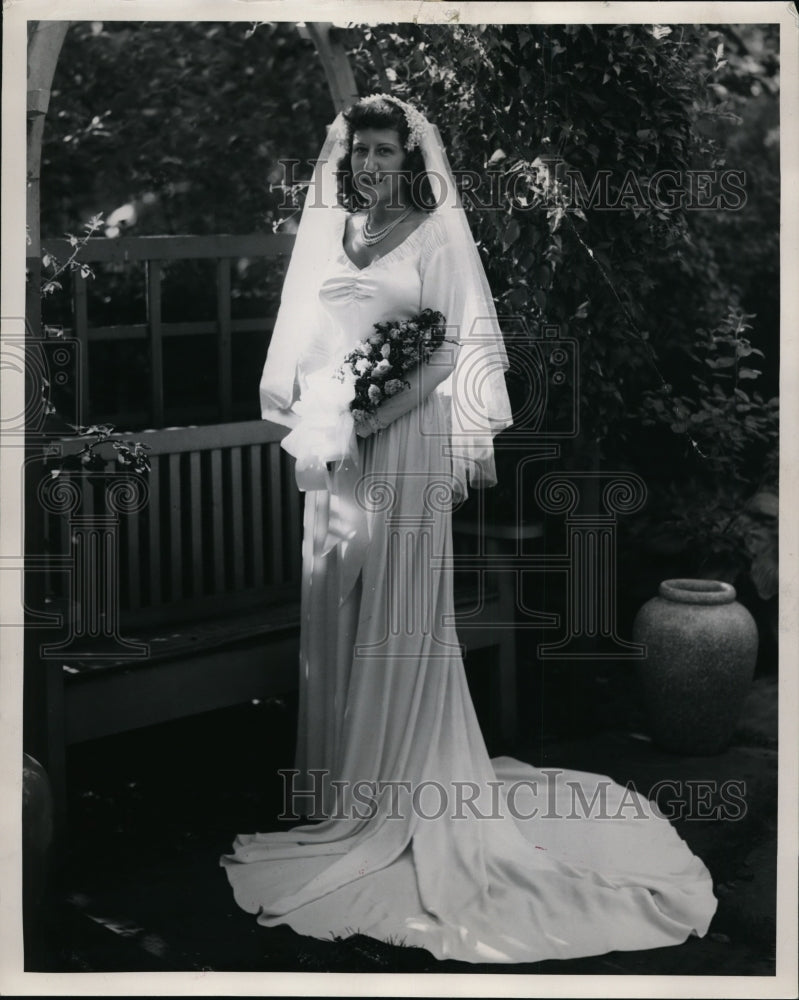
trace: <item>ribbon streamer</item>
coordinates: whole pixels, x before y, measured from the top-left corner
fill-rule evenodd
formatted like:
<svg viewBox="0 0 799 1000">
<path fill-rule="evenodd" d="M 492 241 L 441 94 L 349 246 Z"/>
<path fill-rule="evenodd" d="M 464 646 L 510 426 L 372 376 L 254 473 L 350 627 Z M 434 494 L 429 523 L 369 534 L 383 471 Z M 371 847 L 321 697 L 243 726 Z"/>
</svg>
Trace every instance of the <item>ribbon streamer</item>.
<svg viewBox="0 0 799 1000">
<path fill-rule="evenodd" d="M 339 604 L 343 603 L 355 583 L 368 547 L 369 535 L 366 512 L 356 499 L 355 491 L 360 475 L 360 459 L 354 421 L 348 405 L 354 396 L 353 382 L 347 378 L 342 382 L 336 379 L 328 368 L 308 376 L 302 396 L 291 409 L 300 416 L 300 421 L 281 442 L 281 448 L 296 458 L 295 473 L 298 488 L 302 491 L 328 490 L 330 497 L 327 533 L 321 544 L 315 546 L 314 556 L 323 556 L 339 545 Z"/>
</svg>

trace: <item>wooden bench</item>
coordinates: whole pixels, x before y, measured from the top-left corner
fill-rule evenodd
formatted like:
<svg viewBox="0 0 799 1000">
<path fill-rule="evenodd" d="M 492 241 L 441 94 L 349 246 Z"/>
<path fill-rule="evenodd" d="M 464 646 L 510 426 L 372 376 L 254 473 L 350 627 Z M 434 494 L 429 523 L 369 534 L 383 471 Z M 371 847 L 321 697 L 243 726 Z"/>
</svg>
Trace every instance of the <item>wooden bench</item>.
<svg viewBox="0 0 799 1000">
<path fill-rule="evenodd" d="M 275 317 L 241 315 L 233 296 L 240 265 L 260 262 L 278 283 L 294 237 L 262 233 L 242 236 L 195 236 L 95 238 L 80 250 L 80 261 L 92 265 L 97 275 L 88 280 L 80 270 L 71 272 L 71 335 L 79 344 L 75 419 L 83 426 L 99 421 L 130 427 L 199 421 L 202 425 L 126 433 L 150 446 L 152 471 L 139 481 L 149 492 L 139 510 L 118 513 L 109 508 L 109 484 L 121 485 L 126 474 L 107 443 L 99 451 L 106 463 L 102 476 L 70 475 L 81 501 L 78 510 L 29 508 L 43 518 L 44 547 L 27 553 L 39 566 L 45 553 L 45 591 L 50 594 L 49 611 L 60 612 L 68 634 L 44 627 L 34 639 L 46 647 L 41 674 L 32 656 L 25 673 L 37 682 L 37 728 L 43 728 L 48 771 L 63 801 L 66 746 L 255 699 L 286 694 L 297 686 L 303 495 L 296 488 L 292 460 L 279 446 L 286 428 L 254 418 L 251 391 L 244 398 L 234 372 L 233 347 L 239 337 L 268 335 Z M 491 728 L 504 739 L 513 739 L 516 725 L 515 640 L 512 624 L 516 597 L 512 575 L 497 572 L 483 588 L 473 560 L 456 578 L 456 628 L 467 651 L 494 649 L 497 661 L 488 685 Z M 136 389 L 134 409 L 98 413 L 90 360 L 97 346 L 137 341 L 149 357 L 149 377 Z M 214 345 L 217 390 L 185 416 L 174 400 L 174 378 L 165 371 L 165 345 L 199 337 Z M 145 321 L 101 325 L 90 314 L 90 295 L 115 294 L 105 272 L 140 271 L 145 291 Z M 166 308 L 164 299 L 183 288 L 169 269 L 186 260 L 206 268 L 215 286 L 215 316 L 186 321 L 181 300 Z M 465 523 L 455 536 L 456 551 L 473 556 L 482 539 Z M 73 247 L 62 240 L 44 240 L 47 250 L 66 261 Z M 76 549 L 92 564 L 75 571 Z M 60 442 L 65 452 L 81 449 L 75 438 Z M 101 553 L 113 550 L 113 568 L 103 564 Z M 92 619 L 99 592 L 105 604 Z"/>
<path fill-rule="evenodd" d="M 70 745 L 243 702 L 291 693 L 297 687 L 301 567 L 302 497 L 295 484 L 292 460 L 279 446 L 286 429 L 263 420 L 221 425 L 142 432 L 134 436 L 150 446 L 152 471 L 143 477 L 149 492 L 146 502 L 101 529 L 114 535 L 118 556 L 110 570 L 119 576 L 107 592 L 118 593 L 119 608 L 107 607 L 120 639 L 150 647 L 146 656 L 139 650 L 105 653 L 102 622 L 91 636 L 79 594 L 68 593 L 67 573 L 51 568 L 50 590 L 58 592 L 49 609 L 63 612 L 67 633 L 82 621 L 86 635 L 53 634 L 47 659 L 51 665 L 51 762 Z M 513 739 L 516 725 L 515 642 L 513 627 L 495 627 L 496 622 L 513 622 L 515 593 L 512 579 L 500 573 L 481 590 L 475 572 L 462 578 L 456 573 L 456 628 L 467 653 L 490 648 L 497 653 L 489 684 L 491 728 L 504 739 Z M 136 474 L 120 472 L 109 445 L 103 445 L 104 473 L 75 477 L 81 493 L 80 515 L 99 520 L 109 485 Z M 68 554 L 78 525 L 73 513 L 47 513 L 46 532 L 53 556 Z M 109 573 L 109 563 L 80 570 L 80 580 Z M 461 548 L 471 552 L 468 527 L 455 535 Z M 61 656 L 51 650 L 61 641 L 67 643 Z M 64 442 L 64 449 L 78 450 L 74 440 Z"/>
</svg>

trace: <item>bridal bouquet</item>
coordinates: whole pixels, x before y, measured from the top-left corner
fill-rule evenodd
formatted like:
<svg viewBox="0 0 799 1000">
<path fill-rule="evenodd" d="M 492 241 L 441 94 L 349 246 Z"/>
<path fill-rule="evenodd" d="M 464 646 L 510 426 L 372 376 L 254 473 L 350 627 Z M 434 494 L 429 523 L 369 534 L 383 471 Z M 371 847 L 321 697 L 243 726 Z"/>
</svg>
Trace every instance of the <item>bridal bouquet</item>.
<svg viewBox="0 0 799 1000">
<path fill-rule="evenodd" d="M 297 459 L 295 470 L 298 486 L 302 490 L 325 489 L 330 487 L 328 463 L 348 462 L 357 466 L 357 446 L 355 422 L 376 411 L 382 401 L 410 387 L 410 383 L 402 376 L 418 365 L 426 363 L 439 345 L 445 341 L 445 317 L 439 312 L 426 309 L 409 319 L 386 321 L 374 325 L 374 333 L 358 343 L 335 369 L 321 369 L 308 377 L 301 397 L 291 409 L 301 418 L 281 443 L 283 448 Z"/>
<path fill-rule="evenodd" d="M 385 321 L 374 325 L 375 332 L 367 340 L 359 342 L 347 356 L 335 375 L 338 380 L 354 386 L 354 395 L 348 407 L 355 421 L 361 419 L 367 414 L 375 412 L 382 401 L 411 386 L 401 376 L 418 365 L 426 363 L 437 347 L 445 341 L 445 317 L 439 312 L 426 308 L 418 315 L 402 321 Z"/>
</svg>

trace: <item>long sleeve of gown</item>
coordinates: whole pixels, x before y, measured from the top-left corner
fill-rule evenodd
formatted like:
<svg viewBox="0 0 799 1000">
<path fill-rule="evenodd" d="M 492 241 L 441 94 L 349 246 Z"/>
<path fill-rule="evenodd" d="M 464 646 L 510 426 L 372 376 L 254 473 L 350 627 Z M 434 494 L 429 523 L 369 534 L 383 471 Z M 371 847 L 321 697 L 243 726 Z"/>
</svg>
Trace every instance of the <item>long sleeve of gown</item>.
<svg viewBox="0 0 799 1000">
<path fill-rule="evenodd" d="M 293 429 L 299 423 L 300 417 L 291 407 L 302 396 L 305 378 L 311 373 L 330 364 L 331 345 L 335 343 L 336 331 L 328 316 L 317 301 L 312 298 L 291 313 L 299 317 L 297 329 L 293 331 L 294 341 L 284 334 L 280 336 L 279 325 L 283 319 L 281 308 L 270 345 L 260 385 L 261 418 Z"/>
<path fill-rule="evenodd" d="M 405 376 L 410 388 L 382 403 L 378 410 L 378 417 L 384 425 L 388 425 L 422 403 L 432 391 L 448 378 L 454 369 L 457 356 L 460 332 L 459 325 L 451 322 L 451 317 L 459 316 L 459 303 L 462 299 L 463 289 L 459 288 L 458 271 L 456 256 L 440 227 L 434 225 L 428 235 L 421 252 L 419 267 L 422 279 L 420 310 L 430 308 L 443 314 L 447 323 L 446 340 L 431 356 L 427 363 L 414 369 Z"/>
</svg>

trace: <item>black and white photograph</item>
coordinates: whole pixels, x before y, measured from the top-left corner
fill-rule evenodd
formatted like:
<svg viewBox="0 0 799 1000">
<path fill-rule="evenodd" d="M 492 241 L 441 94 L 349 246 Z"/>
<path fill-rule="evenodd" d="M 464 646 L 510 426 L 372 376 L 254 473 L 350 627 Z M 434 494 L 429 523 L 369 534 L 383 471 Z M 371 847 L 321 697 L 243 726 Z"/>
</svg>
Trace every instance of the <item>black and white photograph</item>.
<svg viewBox="0 0 799 1000">
<path fill-rule="evenodd" d="M 416 995 L 789 997 L 797 995 L 797 680 L 794 497 L 799 297 L 790 276 L 797 249 L 797 10 L 783 3 L 306 3 L 11 0 L 3 9 L 2 326 L 0 333 L 0 669 L 3 883 L 0 988 L 4 994 Z"/>
</svg>

